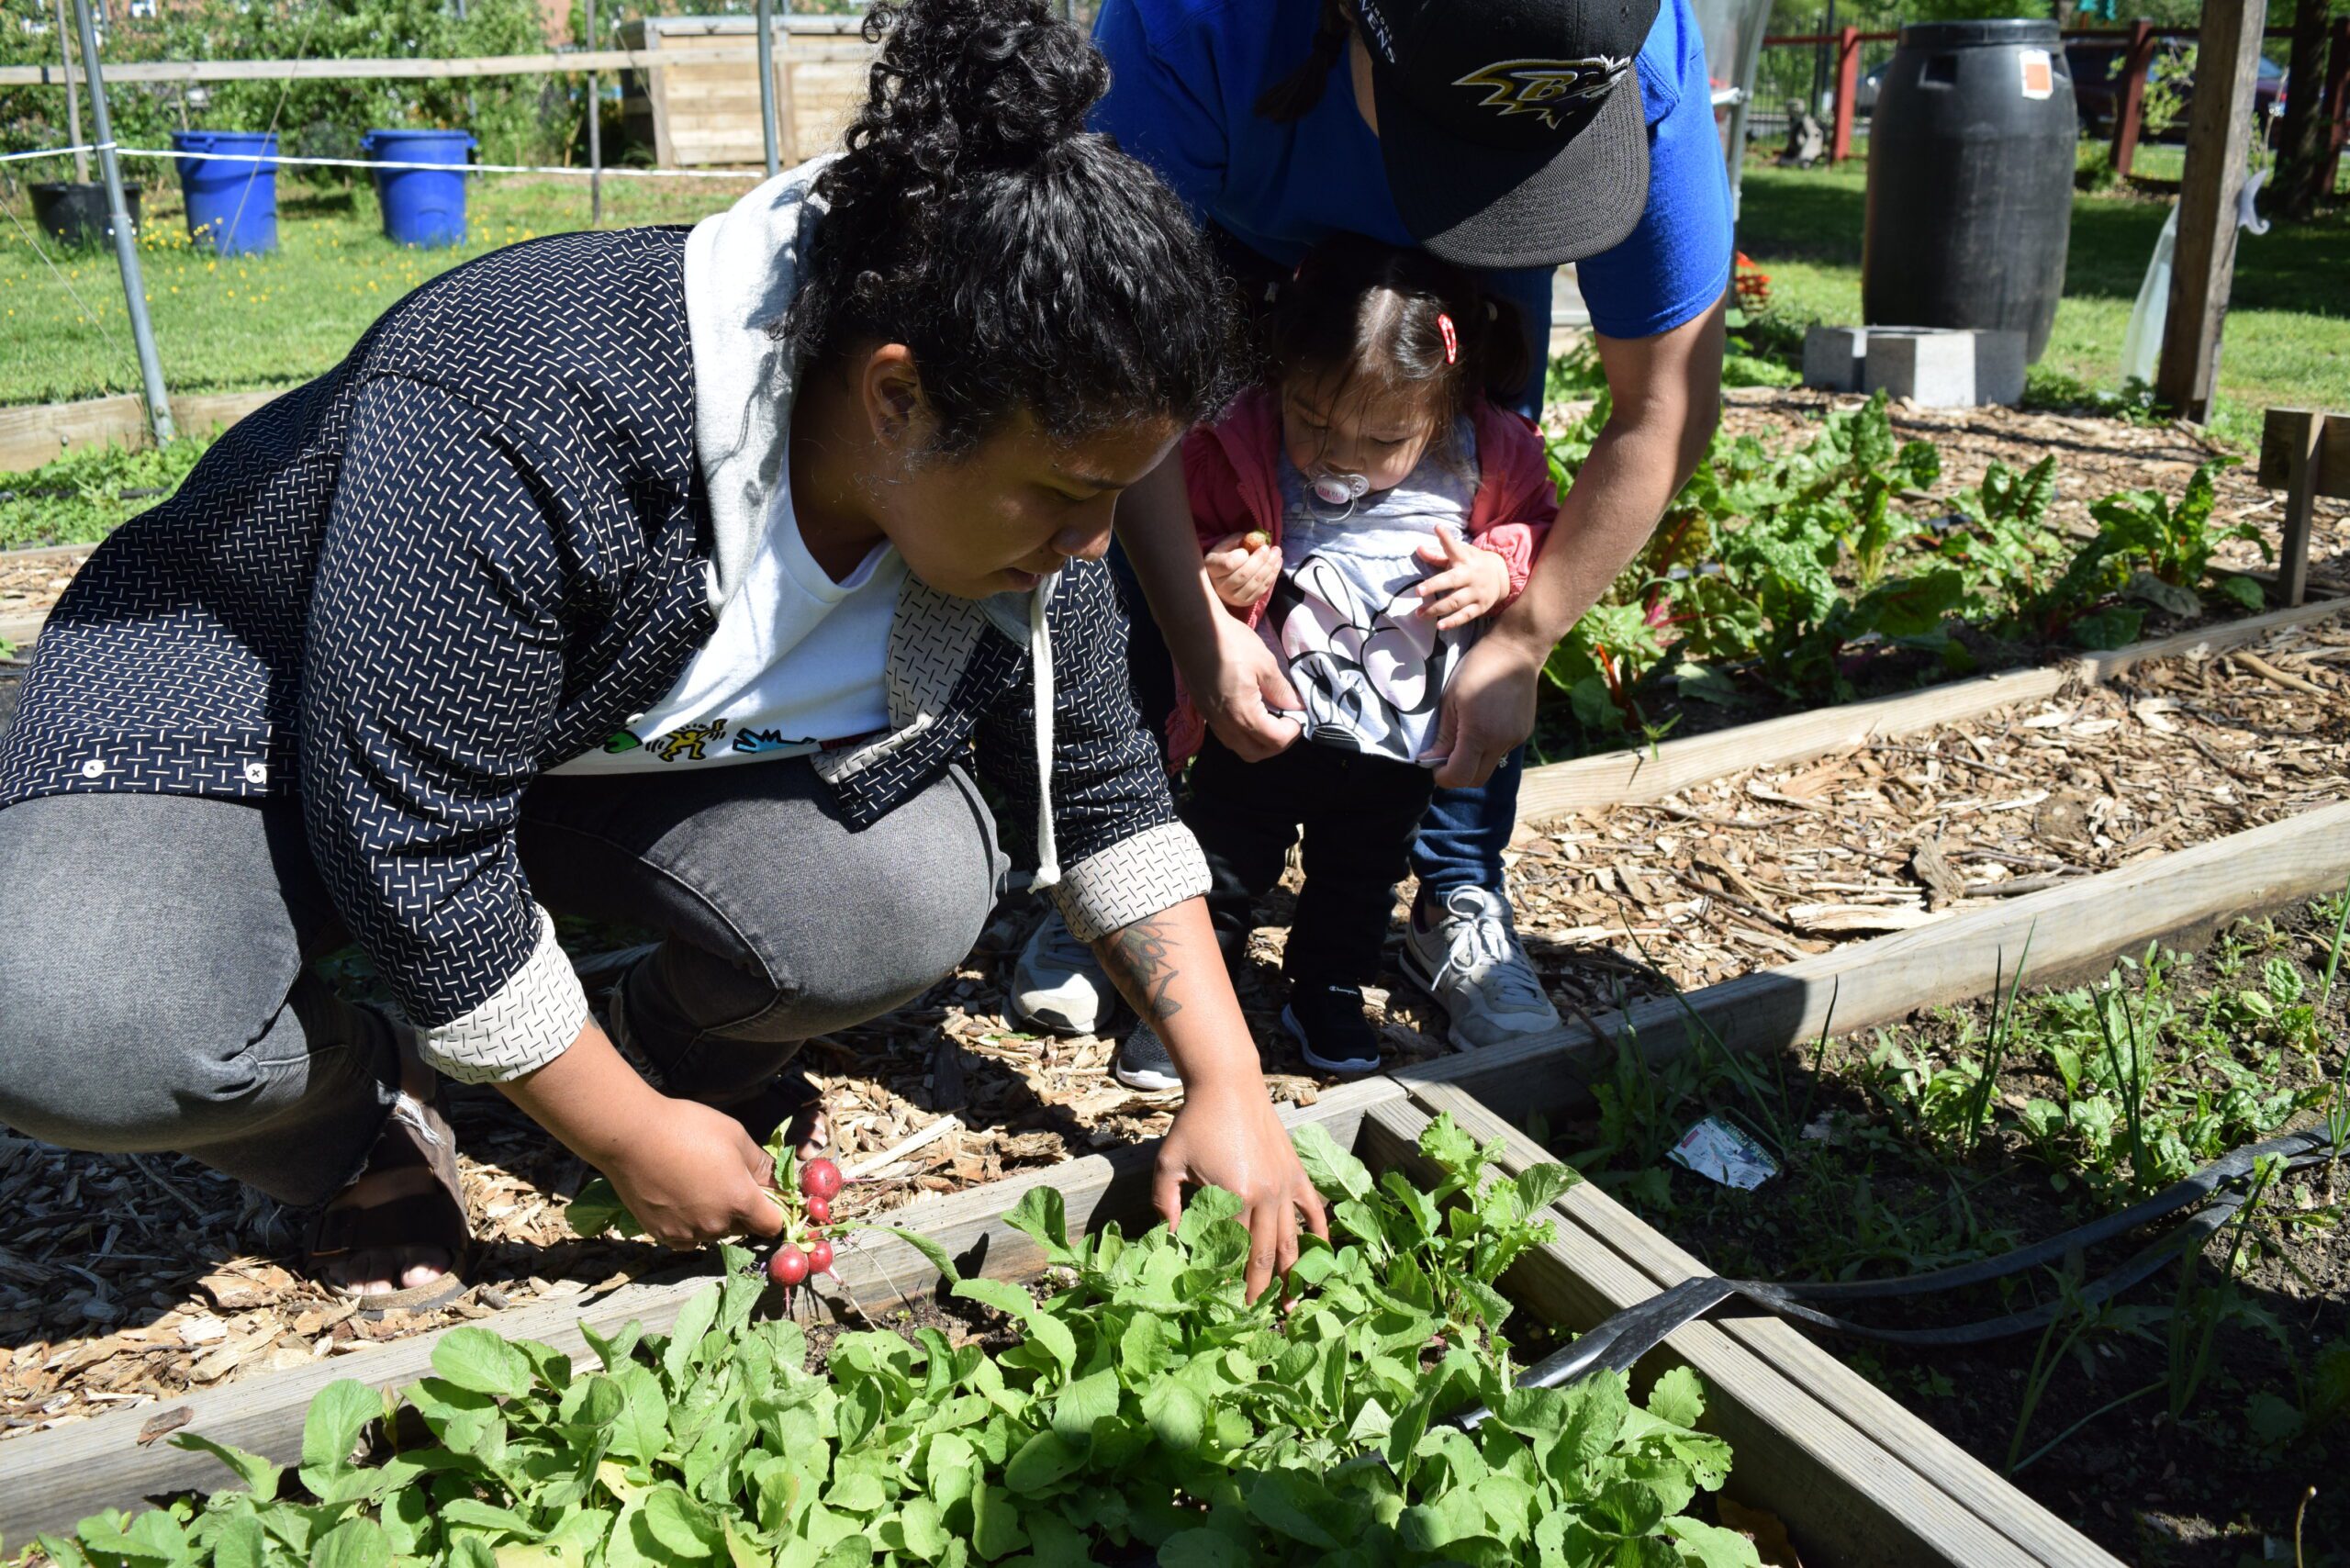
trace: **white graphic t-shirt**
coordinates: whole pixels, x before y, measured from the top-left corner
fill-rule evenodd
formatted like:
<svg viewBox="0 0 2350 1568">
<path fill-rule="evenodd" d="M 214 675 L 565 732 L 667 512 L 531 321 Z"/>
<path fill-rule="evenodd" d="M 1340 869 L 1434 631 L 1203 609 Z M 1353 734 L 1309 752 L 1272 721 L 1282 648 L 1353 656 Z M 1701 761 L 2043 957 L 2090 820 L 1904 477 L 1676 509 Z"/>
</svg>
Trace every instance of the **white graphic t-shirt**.
<svg viewBox="0 0 2350 1568">
<path fill-rule="evenodd" d="M 724 602 L 715 631 L 664 700 L 594 750 L 552 768 L 560 774 L 599 774 L 794 757 L 878 732 L 888 725 L 885 675 L 889 633 L 907 567 L 892 545 L 878 545 L 844 582 L 834 583 L 806 548 L 790 502 L 787 464 L 761 539 L 744 566 L 742 582 Z"/>
<path fill-rule="evenodd" d="M 1300 722 L 1309 741 L 1432 767 L 1443 759 L 1434 753 L 1441 693 L 1460 655 L 1483 628 L 1474 622 L 1441 633 L 1417 615 L 1419 584 L 1438 570 L 1416 554 L 1440 528 L 1464 539 L 1475 488 L 1474 430 L 1464 418 L 1454 431 L 1455 459 L 1426 458 L 1395 487 L 1337 507 L 1320 499 L 1284 454 L 1280 462 L 1283 569 L 1258 630 L 1283 665 L 1305 707 L 1283 714 Z"/>
</svg>

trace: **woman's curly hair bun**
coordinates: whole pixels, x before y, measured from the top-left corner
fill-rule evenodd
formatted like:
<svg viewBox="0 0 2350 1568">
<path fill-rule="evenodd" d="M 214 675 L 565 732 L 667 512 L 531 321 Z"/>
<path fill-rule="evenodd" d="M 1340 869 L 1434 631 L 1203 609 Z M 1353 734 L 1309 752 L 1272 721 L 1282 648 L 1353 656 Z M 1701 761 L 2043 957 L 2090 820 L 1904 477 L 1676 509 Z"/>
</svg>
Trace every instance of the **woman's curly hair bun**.
<svg viewBox="0 0 2350 1568">
<path fill-rule="evenodd" d="M 814 236 L 801 287 L 778 332 L 810 358 L 863 342 L 902 342 L 912 349 L 946 450 L 961 450 L 1023 408 L 1060 440 L 1147 419 L 1187 423 L 1211 413 L 1229 393 L 1236 321 L 1219 265 L 1188 212 L 1150 170 L 1084 124 L 1109 84 L 1108 64 L 1081 31 L 1050 15 L 1042 0 L 899 0 L 872 6 L 863 28 L 878 48 L 867 99 L 812 190 L 828 207 Z"/>
<path fill-rule="evenodd" d="M 1030 161 L 1083 130 L 1087 115 L 1109 85 L 1106 62 L 1081 33 L 1051 17 L 1040 0 L 914 0 L 874 5 L 863 21 L 866 39 L 884 46 L 872 69 L 871 95 L 847 131 L 850 147 L 886 146 L 944 183 L 958 172 Z"/>
</svg>

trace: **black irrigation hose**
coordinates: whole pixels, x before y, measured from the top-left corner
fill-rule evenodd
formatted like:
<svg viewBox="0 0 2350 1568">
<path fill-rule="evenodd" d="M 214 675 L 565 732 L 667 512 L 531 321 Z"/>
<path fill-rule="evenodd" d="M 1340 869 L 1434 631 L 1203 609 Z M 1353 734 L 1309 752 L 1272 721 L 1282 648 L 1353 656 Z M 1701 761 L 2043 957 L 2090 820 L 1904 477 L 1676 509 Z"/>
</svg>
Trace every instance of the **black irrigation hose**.
<svg viewBox="0 0 2350 1568">
<path fill-rule="evenodd" d="M 1558 1387 L 1601 1371 L 1626 1372 L 1671 1333 L 1735 1296 L 1772 1313 L 1875 1341 L 1911 1346 L 1953 1346 L 1985 1342 L 2044 1328 L 2075 1303 L 2093 1306 L 2119 1294 L 2192 1248 L 2199 1248 L 2244 1205 L 2245 1195 L 2234 1189 L 2265 1157 L 2281 1158 L 2289 1171 L 2329 1161 L 2341 1152 L 2322 1126 L 2268 1139 L 2231 1152 L 2163 1191 L 2124 1210 L 1991 1259 L 1893 1280 L 1791 1284 L 1698 1275 L 1611 1316 L 1563 1349 L 1529 1367 L 1517 1381 L 1520 1387 Z M 2005 1278 L 2062 1260 L 2199 1203 L 2204 1205 L 2181 1224 L 2062 1301 L 1976 1322 L 1938 1328 L 1893 1330 L 1863 1324 L 1807 1304 L 1917 1297 Z M 1492 1413 L 1481 1406 L 1447 1418 L 1447 1424 L 1472 1430 Z"/>
</svg>

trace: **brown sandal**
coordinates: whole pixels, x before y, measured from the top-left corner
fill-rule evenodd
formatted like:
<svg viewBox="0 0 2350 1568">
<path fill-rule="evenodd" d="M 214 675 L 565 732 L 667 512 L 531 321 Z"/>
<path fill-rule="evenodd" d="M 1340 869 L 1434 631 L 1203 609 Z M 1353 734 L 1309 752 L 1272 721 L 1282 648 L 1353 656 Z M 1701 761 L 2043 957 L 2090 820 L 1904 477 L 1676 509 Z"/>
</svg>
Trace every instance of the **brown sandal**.
<svg viewBox="0 0 2350 1568">
<path fill-rule="evenodd" d="M 397 1314 L 426 1312 L 450 1304 L 469 1288 L 464 1276 L 470 1243 L 453 1137 L 435 1089 L 419 1094 L 404 1085 L 360 1178 L 406 1175 L 405 1190 L 373 1204 L 347 1201 L 357 1182 L 315 1215 L 306 1251 L 315 1278 L 319 1262 L 364 1251 L 418 1248 L 442 1248 L 451 1261 L 441 1278 L 412 1287 L 354 1296 L 358 1316 L 375 1321 Z M 403 1050 L 404 1080 L 425 1070 Z M 349 1299 L 353 1293 L 329 1285 Z"/>
</svg>

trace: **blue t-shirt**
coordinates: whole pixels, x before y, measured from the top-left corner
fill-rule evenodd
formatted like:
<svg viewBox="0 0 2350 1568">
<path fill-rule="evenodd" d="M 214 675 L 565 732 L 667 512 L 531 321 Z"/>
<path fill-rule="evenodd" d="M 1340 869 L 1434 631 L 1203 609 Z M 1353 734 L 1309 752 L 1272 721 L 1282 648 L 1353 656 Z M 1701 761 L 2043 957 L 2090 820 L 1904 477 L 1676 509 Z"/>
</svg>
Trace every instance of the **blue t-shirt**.
<svg viewBox="0 0 2350 1568">
<path fill-rule="evenodd" d="M 1293 264 L 1309 246 L 1335 230 L 1362 233 L 1394 244 L 1415 243 L 1394 206 L 1376 137 L 1360 116 L 1343 55 L 1316 106 L 1297 121 L 1279 124 L 1254 114 L 1254 99 L 1306 58 L 1321 12 L 1320 0 L 1102 0 L 1094 37 L 1111 64 L 1112 84 L 1093 123 L 1158 171 L 1203 222 L 1213 222 L 1280 265 Z M 1618 246 L 1578 263 L 1578 282 L 1596 330 L 1612 338 L 1647 338 L 1689 321 L 1713 306 L 1729 285 L 1732 258 L 1729 197 L 1699 31 L 1686 0 L 1665 0 L 1635 63 L 1650 133 L 1650 196 L 1640 222 Z M 1488 271 L 1486 284 L 1526 314 L 1529 334 L 1547 343 L 1553 268 Z"/>
</svg>

